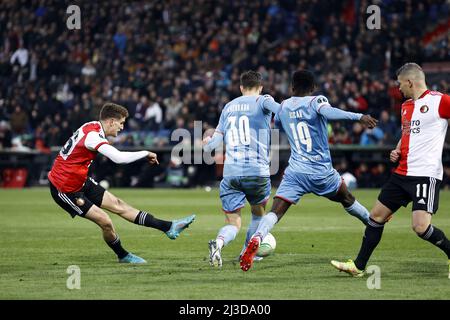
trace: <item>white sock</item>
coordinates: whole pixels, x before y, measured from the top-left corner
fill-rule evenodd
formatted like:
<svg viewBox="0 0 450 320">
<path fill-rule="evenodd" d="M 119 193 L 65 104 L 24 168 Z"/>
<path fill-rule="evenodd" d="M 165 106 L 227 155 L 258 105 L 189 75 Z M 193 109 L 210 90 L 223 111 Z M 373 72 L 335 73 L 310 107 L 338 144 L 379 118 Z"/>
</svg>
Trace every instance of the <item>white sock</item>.
<svg viewBox="0 0 450 320">
<path fill-rule="evenodd" d="M 225 246 L 230 242 L 235 239 L 236 236 L 238 232 L 238 228 L 236 226 L 230 225 L 226 225 L 220 229 L 216 239 L 216 244 L 221 248 Z"/>
<path fill-rule="evenodd" d="M 278 221 L 277 215 L 273 212 L 269 212 L 269 213 L 264 216 L 263 216 L 255 233 L 253 237 L 259 237 L 260 241 L 261 242 L 274 226 Z"/>
<path fill-rule="evenodd" d="M 350 207 L 345 208 L 346 211 L 351 215 L 357 218 L 362 221 L 365 225 L 367 225 L 369 218 L 370 215 L 367 209 L 363 206 L 356 200 L 355 201 Z"/>
</svg>

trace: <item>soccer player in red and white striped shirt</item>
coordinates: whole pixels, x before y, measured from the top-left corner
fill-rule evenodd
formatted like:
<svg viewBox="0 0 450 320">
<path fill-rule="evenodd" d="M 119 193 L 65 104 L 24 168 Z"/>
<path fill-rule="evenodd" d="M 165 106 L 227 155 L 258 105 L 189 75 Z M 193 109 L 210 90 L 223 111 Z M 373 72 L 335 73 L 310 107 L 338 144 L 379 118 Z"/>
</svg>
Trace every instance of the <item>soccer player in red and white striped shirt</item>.
<svg viewBox="0 0 450 320">
<path fill-rule="evenodd" d="M 88 176 L 89 166 L 99 152 L 116 163 L 130 163 L 147 157 L 149 164 L 159 164 L 156 154 L 148 151 L 128 152 L 122 152 L 110 145 L 106 137 L 111 136 L 116 137 L 123 126 L 128 113 L 127 109 L 122 106 L 107 102 L 102 108 L 100 114 L 100 120 L 86 123 L 78 129 L 63 147 L 55 160 L 51 170 L 48 175 L 51 194 L 56 203 L 73 217 L 79 216 L 89 219 L 98 225 L 102 230 L 104 240 L 116 254 L 120 263 L 145 263 L 145 260 L 127 251 L 123 248 L 109 216 L 103 209 L 113 212 L 126 220 L 136 224 L 161 230 L 171 239 L 177 238 L 180 232 L 190 225 L 195 220 L 195 214 L 178 220 L 166 221 L 158 219 L 149 213 L 135 209 L 109 192 Z"/>
<path fill-rule="evenodd" d="M 449 264 L 449 278 L 450 276 L 450 242 L 444 232 L 431 224 L 432 215 L 438 211 L 439 191 L 443 176 L 442 156 L 443 146 L 450 117 L 450 96 L 434 91 L 428 90 L 425 79 L 425 75 L 421 67 L 414 63 L 407 63 L 398 70 L 397 75 L 400 90 L 408 100 L 403 103 L 401 113 L 401 122 L 402 136 L 396 148 L 390 155 L 390 160 L 399 164 L 389 180 L 383 187 L 376 203 L 370 214 L 370 219 L 366 228 L 360 251 L 355 261 L 342 262 L 332 261 L 333 266 L 354 276 L 362 276 L 369 258 L 381 239 L 384 225 L 388 218 L 402 206 L 406 206 L 412 201 L 412 227 L 418 236 L 441 249 L 447 256 Z"/>
</svg>

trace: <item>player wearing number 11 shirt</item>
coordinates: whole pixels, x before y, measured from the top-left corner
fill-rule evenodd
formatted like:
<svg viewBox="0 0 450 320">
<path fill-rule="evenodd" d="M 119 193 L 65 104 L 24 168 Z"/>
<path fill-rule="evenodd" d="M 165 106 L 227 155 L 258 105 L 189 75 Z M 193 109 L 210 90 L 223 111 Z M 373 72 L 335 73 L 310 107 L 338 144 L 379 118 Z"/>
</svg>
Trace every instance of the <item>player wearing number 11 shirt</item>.
<svg viewBox="0 0 450 320">
<path fill-rule="evenodd" d="M 91 220 L 101 228 L 104 240 L 115 253 L 121 263 L 145 263 L 145 260 L 127 251 L 123 247 L 110 218 L 104 209 L 116 214 L 128 221 L 136 224 L 161 230 L 171 239 L 177 238 L 180 232 L 190 225 L 195 218 L 195 214 L 179 220 L 167 221 L 158 219 L 149 213 L 134 208 L 107 191 L 95 181 L 88 177 L 89 166 L 99 152 L 116 163 L 130 163 L 146 157 L 150 165 L 158 164 L 157 155 L 149 151 L 127 152 L 122 152 L 110 145 L 106 137 L 111 136 L 116 137 L 119 131 L 123 129 L 125 120 L 128 115 L 127 109 L 122 106 L 107 102 L 102 108 L 100 114 L 100 120 L 87 123 L 80 127 L 66 143 L 55 160 L 52 168 L 48 175 L 51 194 L 55 202 L 73 217 L 79 216 Z"/>
<path fill-rule="evenodd" d="M 275 122 L 287 134 L 291 150 L 291 155 L 281 183 L 275 195 L 271 211 L 263 217 L 241 258 L 240 265 L 242 270 L 246 271 L 250 269 L 261 241 L 281 218 L 292 204 L 296 204 L 302 196 L 308 193 L 324 196 L 333 201 L 340 202 L 348 213 L 356 217 L 366 224 L 370 213 L 352 196 L 337 171 L 333 168 L 328 143 L 327 120 L 347 120 L 360 121 L 372 129 L 378 122 L 368 115 L 346 112 L 332 107 L 328 102 L 327 98 L 321 95 L 316 96 L 312 95 L 316 87 L 313 73 L 306 70 L 299 70 L 293 74 L 291 86 L 294 96 L 282 102 L 280 110 L 275 116 Z"/>
<path fill-rule="evenodd" d="M 449 277 L 450 279 L 450 241 L 442 230 L 431 224 L 432 216 L 438 211 L 440 185 L 443 177 L 442 156 L 444 142 L 450 116 L 450 97 L 439 92 L 428 90 L 424 73 L 421 67 L 415 63 L 406 63 L 397 72 L 397 79 L 400 91 L 408 99 L 402 104 L 401 119 L 402 136 L 395 149 L 391 151 L 390 160 L 399 164 L 387 183 L 382 188 L 377 201 L 370 215 L 370 221 L 366 227 L 360 250 L 355 260 L 349 260 L 345 262 L 332 260 L 331 264 L 337 269 L 356 277 L 363 276 L 369 259 L 381 240 L 386 219 L 397 211 L 400 207 L 406 206 L 412 201 L 412 227 L 417 236 L 442 250 L 448 258 Z"/>
</svg>

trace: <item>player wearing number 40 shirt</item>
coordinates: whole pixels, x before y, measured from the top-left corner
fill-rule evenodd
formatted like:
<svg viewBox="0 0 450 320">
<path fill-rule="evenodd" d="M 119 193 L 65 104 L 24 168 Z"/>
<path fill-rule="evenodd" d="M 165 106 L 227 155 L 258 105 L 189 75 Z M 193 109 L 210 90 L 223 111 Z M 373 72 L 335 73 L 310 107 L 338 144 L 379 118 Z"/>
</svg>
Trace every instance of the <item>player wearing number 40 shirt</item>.
<svg viewBox="0 0 450 320">
<path fill-rule="evenodd" d="M 370 214 L 370 221 L 366 228 L 360 251 L 355 261 L 351 260 L 346 262 L 332 261 L 333 266 L 354 276 L 362 276 L 371 255 L 381 239 L 386 219 L 400 208 L 412 202 L 412 227 L 418 236 L 438 247 L 447 255 L 449 266 L 449 279 L 450 277 L 450 242 L 445 235 L 444 232 L 431 224 L 432 215 L 437 212 L 438 208 L 440 185 L 443 177 L 442 158 L 443 146 L 450 116 L 450 96 L 438 92 L 428 90 L 425 80 L 425 75 L 420 66 L 414 63 L 407 63 L 398 70 L 397 75 L 400 90 L 408 100 L 403 103 L 401 113 L 401 122 L 402 136 L 396 148 L 390 155 L 390 161 L 400 163 L 389 180 L 383 187 L 376 203 Z"/>
<path fill-rule="evenodd" d="M 316 87 L 313 74 L 306 70 L 299 70 L 293 74 L 291 86 L 294 96 L 282 102 L 280 110 L 275 117 L 275 123 L 286 132 L 291 148 L 291 155 L 281 183 L 276 193 L 271 211 L 263 217 L 256 231 L 241 258 L 240 264 L 243 271 L 248 271 L 251 267 L 260 242 L 281 218 L 292 204 L 296 204 L 304 194 L 311 193 L 325 197 L 336 202 L 340 202 L 348 213 L 356 217 L 366 224 L 369 216 L 367 209 L 358 202 L 348 190 L 342 179 L 332 165 L 328 143 L 327 120 L 347 120 L 360 121 L 372 129 L 378 122 L 368 115 L 346 112 L 332 107 L 328 102 L 327 98 L 321 95 L 316 96 L 312 95 Z"/>
<path fill-rule="evenodd" d="M 107 136 L 116 136 L 123 126 L 128 113 L 127 108 L 111 103 L 106 103 L 101 109 L 99 121 L 89 122 L 80 127 L 66 143 L 55 160 L 52 168 L 48 175 L 51 194 L 56 203 L 73 217 L 80 216 L 91 220 L 101 228 L 104 240 L 116 254 L 120 263 L 146 263 L 144 259 L 126 251 L 123 247 L 110 218 L 102 208 L 118 215 L 124 219 L 137 224 L 158 229 L 164 232 L 171 239 L 177 238 L 180 232 L 190 225 L 195 218 L 195 214 L 182 219 L 170 221 L 159 220 L 149 213 L 134 208 L 107 191 L 91 178 L 88 178 L 88 170 L 91 163 L 99 152 L 116 163 L 130 163 L 146 157 L 150 165 L 158 164 L 157 155 L 149 151 L 127 152 L 121 152 L 108 143 Z"/>
<path fill-rule="evenodd" d="M 226 157 L 224 165 L 223 179 L 220 184 L 220 196 L 225 217 L 226 225 L 220 229 L 215 240 L 209 241 L 210 265 L 218 267 L 222 266 L 221 249 L 235 238 L 241 227 L 241 218 L 240 211 L 247 199 L 251 206 L 252 218 L 247 231 L 247 235 L 244 247 L 255 230 L 265 210 L 265 205 L 270 195 L 271 190 L 269 161 L 270 136 L 272 113 L 278 112 L 280 106 L 270 95 L 261 95 L 262 89 L 262 76 L 256 71 L 247 71 L 240 76 L 240 89 L 243 95 L 226 104 L 223 108 L 217 128 L 212 138 L 208 137 L 203 141 L 205 151 L 210 151 L 216 148 L 224 141 L 226 146 Z"/>
</svg>

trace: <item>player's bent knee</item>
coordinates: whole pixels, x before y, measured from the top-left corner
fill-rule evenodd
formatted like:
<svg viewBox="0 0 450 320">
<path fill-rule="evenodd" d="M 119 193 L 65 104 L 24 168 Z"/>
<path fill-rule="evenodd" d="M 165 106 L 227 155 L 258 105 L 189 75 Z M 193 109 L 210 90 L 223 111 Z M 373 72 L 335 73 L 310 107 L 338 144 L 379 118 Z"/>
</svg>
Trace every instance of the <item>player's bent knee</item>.
<svg viewBox="0 0 450 320">
<path fill-rule="evenodd" d="M 417 223 L 413 223 L 412 228 L 415 233 L 419 236 L 423 235 L 426 231 L 429 225 L 428 223 L 423 223 L 419 222 Z"/>
<path fill-rule="evenodd" d="M 381 223 L 385 222 L 388 217 L 392 214 L 392 211 L 381 203 L 382 202 L 377 201 L 374 207 L 371 211 L 370 214 L 370 218 L 377 222 Z"/>
<path fill-rule="evenodd" d="M 110 217 L 101 209 L 95 206 L 93 206 L 88 212 L 85 217 L 96 223 L 102 230 L 106 231 L 110 230 L 112 231 L 114 230 L 112 221 Z"/>
</svg>

